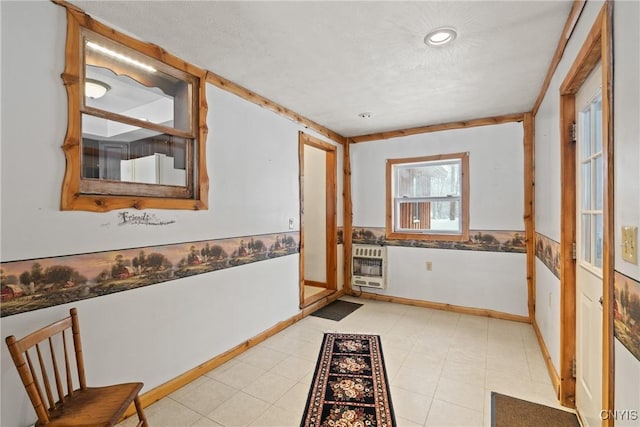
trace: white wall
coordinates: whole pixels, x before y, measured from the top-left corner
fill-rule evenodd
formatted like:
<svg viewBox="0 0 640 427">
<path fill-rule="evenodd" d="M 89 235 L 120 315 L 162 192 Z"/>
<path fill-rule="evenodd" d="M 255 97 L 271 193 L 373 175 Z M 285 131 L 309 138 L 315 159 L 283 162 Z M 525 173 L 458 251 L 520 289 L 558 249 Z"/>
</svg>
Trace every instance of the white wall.
<svg viewBox="0 0 640 427">
<path fill-rule="evenodd" d="M 298 155 L 298 130 L 326 140 L 291 121 L 212 86 L 207 87 L 209 138 L 207 144 L 207 164 L 210 180 L 209 209 L 197 212 L 153 210 L 160 220 L 176 220 L 168 226 L 117 226 L 119 213 L 60 212 L 59 203 L 65 160 L 61 147 L 66 129 L 66 96 L 62 81 L 66 21 L 64 9 L 48 1 L 30 2 L 2 2 L 1 6 L 2 64 L 1 262 L 137 247 L 288 231 L 288 218 L 295 218 L 295 229 L 299 228 Z M 17 337 L 67 314 L 71 304 L 79 309 L 88 377 L 93 385 L 141 379 L 146 392 L 299 312 L 298 255 L 292 255 L 72 303 L 1 318 L 2 338 L 14 333 Z M 1 353 L 1 425 L 8 427 L 27 426 L 36 419 L 4 344 Z M 341 170 L 342 160 L 339 146 L 337 167 Z M 337 194 L 342 194 L 340 175 Z"/>
<path fill-rule="evenodd" d="M 559 280 L 546 266 L 540 259 L 536 258 L 535 266 L 536 270 L 536 292 L 535 299 L 536 303 L 535 310 L 537 324 L 546 346 L 552 361 L 557 370 L 560 365 L 560 300 L 558 296 L 559 288 Z"/>
<path fill-rule="evenodd" d="M 640 265 L 626 262 L 621 258 L 621 227 L 630 225 L 640 228 L 640 48 L 640 2 L 618 2 L 614 6 L 614 141 L 615 175 L 614 179 L 615 191 L 615 269 L 640 283 Z M 615 406 L 617 410 L 634 409 L 640 417 L 640 362 L 616 339 L 615 346 Z M 617 422 L 615 426 L 639 426 L 640 420 Z"/>
<path fill-rule="evenodd" d="M 304 279 L 323 283 L 327 282 L 326 271 L 326 235 L 327 231 L 326 226 L 326 151 L 308 145 L 304 145 L 304 274 Z"/>
<path fill-rule="evenodd" d="M 403 158 L 461 152 L 470 152 L 470 229 L 489 230 L 524 230 L 523 210 L 523 131 L 521 123 L 504 124 L 438 132 L 356 144 L 351 147 L 352 188 L 354 227 L 385 227 L 385 160 L 391 158 Z M 388 290 L 377 292 L 395 296 L 489 309 L 526 316 L 527 310 L 526 256 L 521 254 L 389 247 L 388 272 Z M 432 261 L 433 271 L 426 272 L 425 261 Z M 465 269 L 456 268 L 465 264 Z"/>
<path fill-rule="evenodd" d="M 526 267 L 526 256 L 518 253 L 499 253 L 476 251 L 459 251 L 389 246 L 387 250 L 388 269 L 387 274 L 388 288 L 384 294 L 413 299 L 476 308 L 486 309 L 527 316 L 527 303 L 526 280 L 522 278 Z M 427 271 L 425 265 L 426 261 L 432 262 L 433 270 Z"/>
</svg>

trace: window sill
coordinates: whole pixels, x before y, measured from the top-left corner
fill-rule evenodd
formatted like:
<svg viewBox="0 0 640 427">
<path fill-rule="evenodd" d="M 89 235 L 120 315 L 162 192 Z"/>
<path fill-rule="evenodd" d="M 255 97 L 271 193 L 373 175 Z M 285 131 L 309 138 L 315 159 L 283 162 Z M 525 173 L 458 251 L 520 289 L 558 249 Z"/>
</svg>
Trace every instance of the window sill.
<svg viewBox="0 0 640 427">
<path fill-rule="evenodd" d="M 447 234 L 419 233 L 414 233 L 394 232 L 387 229 L 385 235 L 385 239 L 390 240 L 414 240 L 437 241 L 465 241 L 469 240 L 469 235 L 467 230 L 461 234 Z"/>
</svg>

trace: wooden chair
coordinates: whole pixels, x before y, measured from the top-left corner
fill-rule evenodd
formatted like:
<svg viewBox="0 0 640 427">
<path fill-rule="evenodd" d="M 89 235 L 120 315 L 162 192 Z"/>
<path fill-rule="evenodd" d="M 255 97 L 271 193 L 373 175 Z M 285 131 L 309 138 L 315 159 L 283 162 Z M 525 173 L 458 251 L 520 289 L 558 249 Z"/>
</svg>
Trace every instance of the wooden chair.
<svg viewBox="0 0 640 427">
<path fill-rule="evenodd" d="M 6 338 L 9 350 L 38 418 L 37 426 L 114 426 L 133 401 L 135 405 L 139 421 L 137 426 L 148 426 L 139 398 L 139 392 L 144 384 L 139 382 L 114 385 L 94 388 L 86 385 L 83 356 L 77 312 L 76 308 L 72 308 L 69 316 L 34 332 L 17 341 L 13 335 Z M 68 349 L 69 330 L 71 330 L 75 359 Z M 54 390 L 50 381 L 51 376 L 55 379 Z M 62 376 L 60 363 L 65 368 Z M 74 389 L 74 382 L 79 383 L 79 387 Z"/>
</svg>

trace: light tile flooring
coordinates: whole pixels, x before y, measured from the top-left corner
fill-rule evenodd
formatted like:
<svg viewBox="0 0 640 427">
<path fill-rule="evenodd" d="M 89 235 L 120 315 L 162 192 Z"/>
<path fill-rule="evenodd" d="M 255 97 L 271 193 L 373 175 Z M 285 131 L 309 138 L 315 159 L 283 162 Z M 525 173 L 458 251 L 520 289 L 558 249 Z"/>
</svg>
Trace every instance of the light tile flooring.
<svg viewBox="0 0 640 427">
<path fill-rule="evenodd" d="M 309 316 L 147 408 L 146 412 L 151 426 L 299 426 L 324 332 L 351 332 L 380 334 L 386 366 L 391 386 L 391 395 L 398 426 L 491 426 L 491 390 L 551 406 L 559 407 L 532 327 L 527 324 L 376 301 L 346 297 L 342 299 L 363 303 L 362 307 L 339 322 Z M 122 423 L 123 427 L 135 424 L 135 416 Z"/>
</svg>

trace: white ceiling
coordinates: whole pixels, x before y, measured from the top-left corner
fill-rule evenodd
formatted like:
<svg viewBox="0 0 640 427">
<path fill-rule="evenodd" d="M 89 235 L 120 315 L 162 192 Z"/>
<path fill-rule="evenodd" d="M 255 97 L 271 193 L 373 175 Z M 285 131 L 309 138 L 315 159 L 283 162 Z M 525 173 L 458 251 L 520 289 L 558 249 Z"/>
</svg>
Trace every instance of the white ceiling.
<svg viewBox="0 0 640 427">
<path fill-rule="evenodd" d="M 310 1 L 258 2 L 236 1 L 71 1 L 94 17 L 143 40 L 157 44 L 179 57 L 228 79 L 345 136 L 351 136 L 426 125 L 530 111 L 540 90 L 572 4 L 571 0 L 537 1 L 428 1 L 418 2 Z M 427 47 L 422 40 L 428 31 L 441 26 L 451 26 L 457 29 L 458 37 L 450 46 L 442 48 Z M 372 112 L 371 119 L 358 118 L 361 112 Z"/>
</svg>

